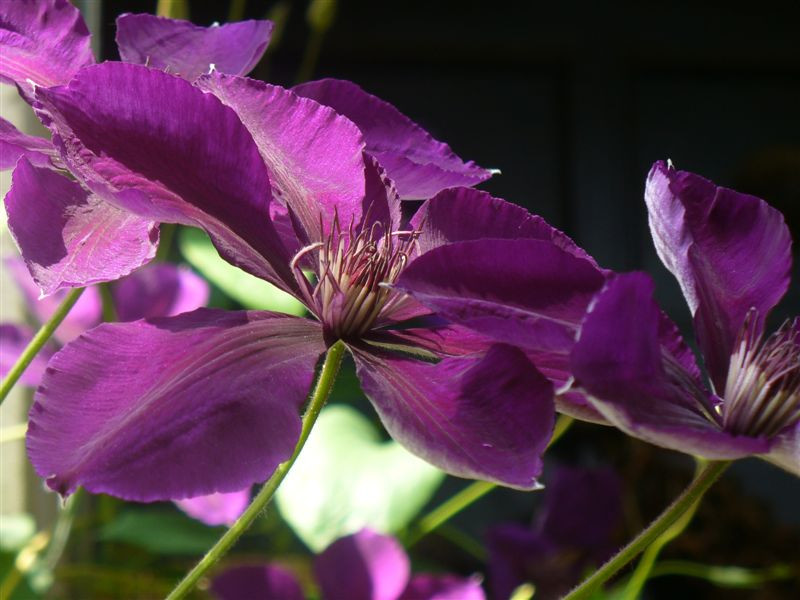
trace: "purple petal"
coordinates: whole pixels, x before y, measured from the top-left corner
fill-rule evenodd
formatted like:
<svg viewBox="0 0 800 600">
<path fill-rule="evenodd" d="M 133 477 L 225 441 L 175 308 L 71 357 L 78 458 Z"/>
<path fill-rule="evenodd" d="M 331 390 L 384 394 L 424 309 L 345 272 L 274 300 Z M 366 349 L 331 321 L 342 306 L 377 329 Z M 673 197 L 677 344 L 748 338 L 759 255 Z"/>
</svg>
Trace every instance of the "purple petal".
<svg viewBox="0 0 800 600">
<path fill-rule="evenodd" d="M 774 445 L 770 450 L 769 454 L 763 458 L 800 477 L 800 421 L 790 426 L 780 433 L 774 441 Z"/>
<path fill-rule="evenodd" d="M 36 167 L 22 157 L 12 175 L 12 186 L 5 199 L 9 227 L 32 276 L 44 295 L 48 295 L 63 287 L 81 287 L 94 283 L 113 280 L 129 273 L 152 259 L 155 255 L 158 231 L 154 222 L 119 209 L 88 192 L 75 182 L 48 168 Z"/>
<path fill-rule="evenodd" d="M 296 93 L 331 107 L 354 122 L 364 134 L 367 152 L 375 156 L 397 186 L 402 199 L 427 199 L 446 188 L 457 186 L 473 186 L 491 177 L 491 172 L 478 166 L 471 161 L 465 162 L 455 155 L 448 145 L 434 139 L 430 134 L 397 110 L 394 106 L 368 93 L 352 82 L 340 80 L 327 79 L 302 84 L 293 88 Z"/>
<path fill-rule="evenodd" d="M 367 529 L 363 529 L 357 533 L 341 538 L 333 543 L 314 559 L 314 571 L 321 589 L 323 600 L 334 600 L 346 598 L 350 600 L 395 600 L 401 596 L 410 576 L 410 563 L 408 557 L 399 542 L 390 536 L 382 535 Z"/>
<path fill-rule="evenodd" d="M 321 240 L 320 221 L 322 216 L 324 230 L 328 231 L 336 209 L 340 221 L 346 227 L 352 219 L 358 224 L 365 194 L 363 140 L 360 132 L 350 121 L 327 107 L 280 87 L 249 79 L 213 73 L 198 80 L 197 85 L 217 97 L 236 112 L 253 137 L 268 168 L 274 195 L 292 210 L 312 242 Z"/>
<path fill-rule="evenodd" d="M 270 181 L 256 145 L 234 112 L 220 103 L 214 96 L 204 93 L 183 80 L 160 71 L 130 64 L 105 63 L 84 69 L 65 87 L 37 91 L 37 97 L 51 114 L 55 142 L 72 171 L 92 190 L 123 208 L 158 221 L 181 223 L 205 228 L 223 257 L 230 262 L 287 290 L 295 289 L 296 284 L 288 266 L 290 257 L 269 219 Z"/>
<path fill-rule="evenodd" d="M 175 504 L 188 515 L 210 526 L 223 525 L 231 526 L 247 507 L 250 501 L 251 487 L 245 489 L 226 493 L 215 493 L 176 501 Z"/>
<path fill-rule="evenodd" d="M 622 499 L 622 481 L 612 468 L 577 468 L 562 466 L 555 470 L 548 483 L 542 505 L 538 514 L 537 530 L 560 547 L 579 552 L 595 564 L 601 564 L 612 550 L 615 531 L 622 525 L 623 510 Z"/>
<path fill-rule="evenodd" d="M 435 316 L 430 316 L 420 320 L 418 327 L 390 330 L 380 330 L 369 333 L 366 339 L 371 343 L 392 347 L 402 347 L 406 351 L 412 353 L 430 353 L 436 357 L 461 356 L 483 351 L 493 344 L 493 340 L 465 327 L 449 323 Z"/>
<path fill-rule="evenodd" d="M 268 478 L 276 466 L 290 456 L 300 431 L 298 408 L 307 396 L 318 357 L 325 350 L 320 328 L 312 321 L 264 312 L 231 312 L 202 309 L 179 316 L 126 323 L 103 324 L 66 346 L 51 360 L 31 410 L 27 445 L 31 463 L 52 489 L 67 495 L 81 485 L 92 493 L 106 493 L 130 500 L 145 501 L 186 498 L 217 492 L 236 491 Z"/>
<path fill-rule="evenodd" d="M 112 294 L 119 321 L 132 321 L 137 319 L 164 316 L 172 316 L 191 311 L 204 306 L 209 299 L 210 289 L 206 281 L 185 267 L 180 267 L 167 263 L 150 265 L 115 283 L 112 288 Z"/>
<path fill-rule="evenodd" d="M 0 326 L 0 377 L 5 377 L 19 358 L 34 336 L 34 331 L 27 327 L 3 322 Z M 49 359 L 54 353 L 55 349 L 52 344 L 48 344 L 36 354 L 33 360 L 21 376 L 20 381 L 23 385 L 34 387 L 38 385 L 43 375 Z"/>
<path fill-rule="evenodd" d="M 576 257 L 585 259 L 595 265 L 595 261 L 562 232 L 554 228 L 538 215 L 533 215 L 523 208 L 492 196 L 486 192 L 469 188 L 451 188 L 443 191 L 422 205 L 412 219 L 412 227 L 422 231 L 419 238 L 420 254 L 442 245 L 454 242 L 484 239 L 510 239 L 525 238 L 552 241 L 555 245 Z"/>
<path fill-rule="evenodd" d="M 253 566 L 244 566 L 227 569 L 213 578 L 210 588 L 214 598 L 221 600 L 253 600 L 257 599 L 292 600 L 305 600 L 305 596 L 299 583 L 296 578 L 289 570 L 274 564 Z"/>
<path fill-rule="evenodd" d="M 614 277 L 596 300 L 582 327 L 580 337 L 572 353 L 572 368 L 578 383 L 591 394 L 592 403 L 612 423 L 630 435 L 660 446 L 713 459 L 730 459 L 767 451 L 771 445 L 768 440 L 730 434 L 722 430 L 719 420 L 706 391 L 693 372 L 688 372 L 663 342 L 666 320 L 653 299 L 653 281 L 646 275 L 639 272 Z"/>
<path fill-rule="evenodd" d="M 251 20 L 206 27 L 197 26 L 187 21 L 177 20 L 145 14 L 123 14 L 116 19 L 117 31 L 116 39 L 121 59 L 125 62 L 146 65 L 172 73 L 191 81 L 210 71 L 211 66 L 218 71 L 235 75 L 245 75 L 255 67 L 266 49 L 273 29 L 273 22 Z"/>
<path fill-rule="evenodd" d="M 542 467 L 541 456 L 551 436 L 554 423 L 553 385 L 539 373 L 522 352 L 510 346 L 494 345 L 484 355 L 445 359 L 437 364 L 432 364 L 363 344 L 351 347 L 363 389 L 372 402 L 389 434 L 413 453 L 449 473 L 462 477 L 486 480 L 521 489 L 535 489 Z"/>
<path fill-rule="evenodd" d="M 3 265 L 8 271 L 22 293 L 27 308 L 35 319 L 41 324 L 48 321 L 69 292 L 65 288 L 45 297 L 40 297 L 40 290 L 31 277 L 29 272 L 21 258 L 10 258 L 3 260 Z M 99 292 L 96 287 L 88 287 L 83 293 L 55 332 L 53 337 L 62 345 L 74 339 L 84 332 L 100 323 L 102 319 L 102 304 Z"/>
<path fill-rule="evenodd" d="M 789 283 L 791 263 L 791 237 L 781 213 L 757 198 L 715 185 L 710 181 L 689 172 L 678 171 L 663 162 L 657 162 L 650 171 L 645 192 L 654 244 L 662 261 L 678 280 L 693 314 L 699 343 L 706 359 L 706 365 L 717 390 L 723 390 L 733 344 L 749 309 L 754 306 L 758 311 L 758 332 L 762 331 L 766 315 L 786 292 Z"/>
<path fill-rule="evenodd" d="M 559 559 L 560 548 L 538 532 L 533 531 L 528 527 L 511 523 L 505 523 L 492 527 L 487 534 L 487 547 L 489 555 L 488 568 L 491 598 L 495 600 L 507 600 L 517 587 L 525 583 L 536 583 L 536 594 L 548 600 L 556 597 L 559 590 L 566 592 L 575 582 L 568 579 L 572 565 Z"/>
<path fill-rule="evenodd" d="M 80 68 L 94 62 L 90 46 L 90 35 L 79 11 L 66 0 L 8 0 L 0 3 L 0 80 L 18 84 L 25 93 L 29 94 L 34 89 L 30 82 L 47 87 L 67 82 Z"/>
<path fill-rule="evenodd" d="M 574 256 L 548 241 L 529 239 L 491 239 L 460 242 L 438 247 L 422 255 L 406 268 L 397 282 L 397 287 L 406 291 L 430 308 L 448 319 L 505 342 L 530 350 L 565 353 L 571 349 L 579 325 L 590 301 L 603 284 L 604 276 L 592 263 Z"/>
<path fill-rule="evenodd" d="M 0 117 L 0 171 L 14 167 L 21 156 L 25 156 L 31 164 L 41 167 L 52 167 L 56 164 L 61 166 L 57 151 L 50 141 L 36 136 L 32 136 L 22 133 L 11 123 Z"/>
<path fill-rule="evenodd" d="M 481 586 L 481 579 L 477 577 L 462 578 L 451 575 L 435 575 L 422 574 L 414 576 L 399 600 L 485 600 L 485 595 Z"/>
</svg>

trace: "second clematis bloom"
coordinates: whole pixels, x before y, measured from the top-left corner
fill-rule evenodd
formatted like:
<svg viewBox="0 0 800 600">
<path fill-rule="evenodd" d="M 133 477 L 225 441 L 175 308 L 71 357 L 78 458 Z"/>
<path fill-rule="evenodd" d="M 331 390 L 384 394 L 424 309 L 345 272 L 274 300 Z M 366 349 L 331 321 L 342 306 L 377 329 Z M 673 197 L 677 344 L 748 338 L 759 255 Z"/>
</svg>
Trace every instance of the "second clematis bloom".
<svg viewBox="0 0 800 600">
<path fill-rule="evenodd" d="M 444 322 L 391 286 L 406 267 L 436 248 L 490 238 L 499 243 L 485 258 L 506 261 L 504 241 L 532 240 L 576 269 L 596 270 L 558 231 L 523 210 L 470 188 L 447 189 L 428 201 L 410 225 L 401 221 L 399 193 L 368 148 L 358 127 L 332 109 L 279 87 L 214 72 L 193 82 L 144 66 L 109 63 L 85 68 L 65 86 L 37 90 L 36 97 L 51 117 L 51 129 L 61 157 L 84 182 L 121 208 L 147 218 L 203 227 L 226 260 L 276 285 L 304 302 L 314 319 L 257 311 L 199 310 L 182 316 L 99 326 L 68 345 L 51 360 L 31 411 L 27 450 L 34 466 L 52 489 L 68 495 L 78 486 L 134 500 L 172 499 L 239 490 L 266 478 L 291 454 L 300 432 L 299 408 L 307 397 L 318 359 L 333 342 L 343 339 L 353 356 L 361 383 L 390 435 L 424 459 L 455 475 L 486 479 L 522 489 L 534 488 L 554 419 L 552 385 L 521 351 Z"/>
<path fill-rule="evenodd" d="M 409 557 L 395 538 L 362 528 L 358 533 L 337 539 L 314 559 L 314 571 L 322 600 L 486 600 L 479 577 L 462 577 L 446 574 L 412 574 Z M 212 595 L 220 600 L 249 600 L 253 598 L 271 598 L 283 600 L 303 600 L 306 596 L 294 575 L 288 570 L 275 564 L 232 567 L 214 578 L 210 587 Z"/>
<path fill-rule="evenodd" d="M 788 289 L 791 263 L 791 236 L 781 214 L 761 199 L 720 187 L 699 176 L 658 161 L 649 173 L 645 195 L 653 238 L 661 261 L 676 276 L 693 316 L 697 339 L 710 382 L 706 385 L 694 357 L 668 318 L 660 311 L 653 298 L 653 283 L 647 275 L 635 272 L 610 279 L 585 320 L 572 362 L 577 381 L 592 395 L 592 402 L 608 420 L 629 434 L 661 446 L 712 459 L 733 459 L 756 454 L 800 476 L 800 320 L 787 321 L 772 334 L 765 333 L 766 316 Z"/>
</svg>

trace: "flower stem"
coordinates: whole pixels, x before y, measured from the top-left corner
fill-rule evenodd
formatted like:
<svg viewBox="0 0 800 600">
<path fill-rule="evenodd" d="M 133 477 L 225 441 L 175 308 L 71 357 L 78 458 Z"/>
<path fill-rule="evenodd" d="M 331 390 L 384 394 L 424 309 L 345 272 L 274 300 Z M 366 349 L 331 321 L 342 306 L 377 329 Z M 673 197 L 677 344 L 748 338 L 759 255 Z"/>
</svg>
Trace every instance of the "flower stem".
<svg viewBox="0 0 800 600">
<path fill-rule="evenodd" d="M 0 405 L 4 400 L 36 355 L 44 346 L 78 300 L 85 288 L 76 288 L 71 291 L 61 303 L 52 316 L 39 330 L 0 384 Z"/>
<path fill-rule="evenodd" d="M 669 542 L 676 538 L 684 531 L 691 521 L 699 504 L 700 498 L 697 499 L 685 513 L 681 516 L 644 550 L 643 554 L 623 592 L 622 600 L 637 600 L 640 596 L 642 590 L 649 577 L 660 552 Z M 697 457 L 696 475 L 702 471 L 706 463 L 703 459 Z"/>
<path fill-rule="evenodd" d="M 344 357 L 345 347 L 342 341 L 337 341 L 327 352 L 318 380 L 303 418 L 300 436 L 293 453 L 289 459 L 279 465 L 271 477 L 264 485 L 245 511 L 198 563 L 170 593 L 165 600 L 176 600 L 186 597 L 193 589 L 199 580 L 235 543 L 239 538 L 252 524 L 269 502 L 298 457 L 324 405 L 329 397 Z"/>
<path fill-rule="evenodd" d="M 499 486 L 494 483 L 483 481 L 475 481 L 421 518 L 408 534 L 405 541 L 406 547 L 411 547 L 424 537 L 436 529 L 459 512 Z M 551 440 L 548 444 L 548 448 L 558 440 L 567 430 L 574 421 L 570 416 L 560 415 L 556 422 Z"/>
<path fill-rule="evenodd" d="M 682 493 L 648 526 L 607 562 L 568 594 L 562 600 L 578 600 L 588 598 L 620 569 L 651 545 L 683 515 L 699 502 L 703 495 L 730 465 L 730 461 L 714 461 L 706 464 L 696 475 L 692 481 Z"/>
</svg>

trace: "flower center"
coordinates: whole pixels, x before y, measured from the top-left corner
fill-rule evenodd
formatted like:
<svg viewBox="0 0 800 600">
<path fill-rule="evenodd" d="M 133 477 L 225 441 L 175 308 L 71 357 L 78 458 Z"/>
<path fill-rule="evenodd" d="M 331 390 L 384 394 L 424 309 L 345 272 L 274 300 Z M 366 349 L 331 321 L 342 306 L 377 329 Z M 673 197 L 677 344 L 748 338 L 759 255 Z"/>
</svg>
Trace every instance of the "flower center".
<svg viewBox="0 0 800 600">
<path fill-rule="evenodd" d="M 415 231 L 392 231 L 382 223 L 375 223 L 355 234 L 352 223 L 348 230 L 343 230 L 335 216 L 328 239 L 303 248 L 293 259 L 292 268 L 309 308 L 323 324 L 327 332 L 338 339 L 350 339 L 362 336 L 375 324 L 381 314 L 397 308 L 406 298 L 388 286 L 395 282 L 406 264 L 419 232 Z M 318 277 L 315 286 L 310 283 L 299 268 L 299 261 L 305 256 L 316 251 Z"/>
<path fill-rule="evenodd" d="M 753 436 L 774 436 L 782 429 L 800 420 L 800 331 L 797 320 L 792 323 L 787 321 L 773 334 L 765 340 L 760 340 L 756 332 L 757 315 L 752 308 L 746 318 L 737 340 L 731 360 L 725 388 L 724 403 L 722 408 L 723 426 L 730 432 Z"/>
</svg>

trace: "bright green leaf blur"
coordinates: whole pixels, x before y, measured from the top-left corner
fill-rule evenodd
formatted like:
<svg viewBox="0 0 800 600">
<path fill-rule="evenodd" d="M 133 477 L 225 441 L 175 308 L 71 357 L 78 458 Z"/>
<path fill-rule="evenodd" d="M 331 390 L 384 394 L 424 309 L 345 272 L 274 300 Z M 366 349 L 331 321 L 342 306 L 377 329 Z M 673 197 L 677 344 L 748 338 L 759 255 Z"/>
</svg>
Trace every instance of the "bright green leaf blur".
<svg viewBox="0 0 800 600">
<path fill-rule="evenodd" d="M 355 409 L 344 405 L 333 405 L 324 409 L 301 455 L 277 493 L 277 505 L 282 515 L 300 538 L 315 552 L 319 552 L 337 538 L 354 532 L 366 526 L 383 533 L 396 533 L 410 522 L 429 500 L 444 478 L 444 473 L 412 455 L 395 442 L 383 442 L 374 426 Z"/>
<path fill-rule="evenodd" d="M 233 266 L 221 258 L 206 234 L 199 229 L 183 228 L 179 231 L 178 241 L 179 249 L 186 260 L 212 283 L 216 285 L 225 293 L 248 309 L 268 310 L 301 316 L 306 312 L 304 306 L 293 297 L 274 286 Z"/>
<path fill-rule="evenodd" d="M 100 533 L 100 539 L 107 541 L 122 542 L 134 545 L 162 555 L 195 555 L 204 553 L 219 537 L 222 529 L 209 527 L 178 512 L 167 509 L 128 509 L 120 514 L 115 520 L 103 527 Z"/>
</svg>

